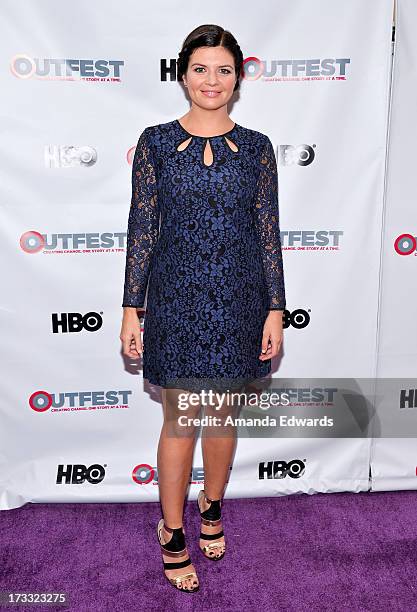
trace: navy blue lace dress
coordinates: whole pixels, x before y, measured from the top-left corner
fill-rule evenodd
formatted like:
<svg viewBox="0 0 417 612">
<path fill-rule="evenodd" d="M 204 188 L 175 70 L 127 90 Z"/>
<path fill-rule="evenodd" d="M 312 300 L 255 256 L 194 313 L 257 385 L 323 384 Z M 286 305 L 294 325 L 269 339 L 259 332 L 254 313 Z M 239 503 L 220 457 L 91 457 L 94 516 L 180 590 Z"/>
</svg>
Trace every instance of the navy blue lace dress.
<svg viewBox="0 0 417 612">
<path fill-rule="evenodd" d="M 271 309 L 284 310 L 286 306 L 279 222 L 277 164 L 272 144 L 268 136 L 237 124 L 225 134 L 209 137 L 195 136 L 187 132 L 178 120 L 144 128 L 139 138 L 134 155 L 132 171 L 132 195 L 128 223 L 123 306 L 145 307 L 143 342 L 143 377 L 162 387 L 195 390 L 236 388 L 255 379 L 265 377 L 271 371 L 271 360 L 259 360 L 264 322 Z"/>
</svg>

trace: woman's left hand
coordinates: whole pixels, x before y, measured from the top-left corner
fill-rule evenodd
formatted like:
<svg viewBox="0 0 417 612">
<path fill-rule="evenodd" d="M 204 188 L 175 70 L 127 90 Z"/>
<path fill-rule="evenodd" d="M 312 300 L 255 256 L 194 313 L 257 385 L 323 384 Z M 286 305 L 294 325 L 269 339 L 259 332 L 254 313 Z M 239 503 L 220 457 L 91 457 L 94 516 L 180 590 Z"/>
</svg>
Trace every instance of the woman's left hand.
<svg viewBox="0 0 417 612">
<path fill-rule="evenodd" d="M 283 310 L 271 310 L 266 319 L 264 325 L 261 352 L 259 359 L 263 361 L 270 359 L 277 355 L 281 346 L 283 337 Z"/>
</svg>

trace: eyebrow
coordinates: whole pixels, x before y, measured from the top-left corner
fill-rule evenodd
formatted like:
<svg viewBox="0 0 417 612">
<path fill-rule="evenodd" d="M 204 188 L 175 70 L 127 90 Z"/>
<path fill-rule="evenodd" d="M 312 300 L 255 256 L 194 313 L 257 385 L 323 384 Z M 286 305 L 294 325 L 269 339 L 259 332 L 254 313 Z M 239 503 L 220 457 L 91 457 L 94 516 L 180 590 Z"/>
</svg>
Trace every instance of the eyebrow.
<svg viewBox="0 0 417 612">
<path fill-rule="evenodd" d="M 190 65 L 193 66 L 202 66 L 207 67 L 207 66 L 201 63 L 194 63 Z M 226 67 L 233 68 L 233 66 L 227 64 L 225 65 L 220 65 L 219 68 Z"/>
</svg>

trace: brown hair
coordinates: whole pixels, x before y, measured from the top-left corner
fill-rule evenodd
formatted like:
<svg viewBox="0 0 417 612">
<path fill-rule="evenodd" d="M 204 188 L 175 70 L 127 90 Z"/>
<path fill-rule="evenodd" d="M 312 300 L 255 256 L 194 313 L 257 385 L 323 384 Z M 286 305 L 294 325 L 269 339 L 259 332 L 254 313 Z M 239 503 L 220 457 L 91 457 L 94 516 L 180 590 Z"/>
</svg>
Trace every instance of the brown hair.
<svg viewBox="0 0 417 612">
<path fill-rule="evenodd" d="M 177 76 L 178 80 L 183 80 L 183 75 L 187 72 L 190 57 L 193 51 L 200 47 L 211 47 L 222 46 L 229 50 L 234 59 L 235 66 L 236 80 L 234 90 L 235 92 L 240 86 L 240 81 L 243 62 L 243 55 L 241 49 L 234 36 L 228 31 L 217 25 L 211 24 L 206 24 L 198 27 L 188 34 L 184 41 L 177 60 Z"/>
</svg>

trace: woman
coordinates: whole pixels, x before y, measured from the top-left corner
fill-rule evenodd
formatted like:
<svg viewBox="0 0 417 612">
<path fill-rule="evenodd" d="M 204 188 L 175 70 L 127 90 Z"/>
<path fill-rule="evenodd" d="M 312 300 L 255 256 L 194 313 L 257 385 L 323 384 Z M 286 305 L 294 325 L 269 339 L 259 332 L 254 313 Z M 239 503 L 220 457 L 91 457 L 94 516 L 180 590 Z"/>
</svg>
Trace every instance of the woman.
<svg viewBox="0 0 417 612">
<path fill-rule="evenodd" d="M 239 87 L 243 58 L 239 45 L 231 33 L 216 25 L 203 25 L 191 32 L 184 42 L 177 61 L 178 77 L 188 90 L 192 108 L 179 119 L 145 128 L 138 140 L 132 167 L 132 198 L 129 216 L 121 338 L 125 356 L 136 358 L 143 354 L 143 376 L 163 389 L 164 421 L 158 447 L 158 478 L 163 517 L 158 526 L 158 538 L 161 546 L 166 577 L 178 589 L 195 593 L 199 585 L 196 570 L 188 556 L 182 519 L 185 495 L 190 475 L 195 438 L 195 425 L 179 426 L 179 403 L 184 391 L 225 390 L 226 394 L 207 410 L 212 414 L 230 414 L 229 391 L 270 373 L 271 358 L 278 354 L 282 341 L 282 316 L 286 305 L 278 213 L 278 189 L 276 159 L 270 139 L 264 134 L 238 125 L 228 115 L 227 104 Z M 225 553 L 225 541 L 221 520 L 221 504 L 236 442 L 234 427 L 228 427 L 226 435 L 205 431 L 202 437 L 205 484 L 197 499 L 201 518 L 200 549 L 207 558 L 218 561 Z M 142 345 L 137 308 L 143 308 L 147 286 L 148 292 Z M 188 406 L 187 416 L 195 416 L 201 407 Z"/>
</svg>

